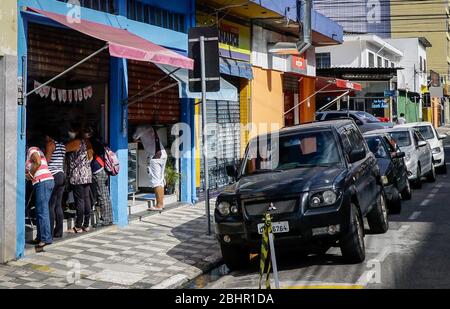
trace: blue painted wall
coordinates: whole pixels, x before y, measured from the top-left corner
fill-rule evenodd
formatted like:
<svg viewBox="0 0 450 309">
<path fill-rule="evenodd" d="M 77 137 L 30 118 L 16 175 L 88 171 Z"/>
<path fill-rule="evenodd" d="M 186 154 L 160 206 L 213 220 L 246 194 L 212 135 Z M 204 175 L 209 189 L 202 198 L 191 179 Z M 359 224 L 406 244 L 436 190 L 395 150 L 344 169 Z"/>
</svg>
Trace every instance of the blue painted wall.
<svg viewBox="0 0 450 309">
<path fill-rule="evenodd" d="M 128 221 L 127 201 L 128 195 L 128 134 L 127 107 L 122 104 L 122 100 L 128 96 L 128 83 L 127 64 L 125 60 L 112 57 L 110 64 L 110 138 L 111 148 L 117 152 L 121 165 L 121 171 L 118 176 L 111 178 L 111 197 L 113 204 L 114 223 L 124 227 Z M 126 0 L 116 0 L 116 6 L 121 17 L 81 7 L 81 18 L 119 28 L 125 29 L 155 43 L 177 51 L 183 54 L 187 55 L 187 34 L 133 21 L 126 18 Z M 54 0 L 18 0 L 18 54 L 19 62 L 18 77 L 22 76 L 23 68 L 21 58 L 27 55 L 27 25 L 30 21 L 59 27 L 61 26 L 37 14 L 21 11 L 21 7 L 28 6 L 37 8 L 51 12 L 65 15 L 68 9 L 65 3 Z M 24 174 L 25 166 L 26 136 L 21 136 L 19 128 L 17 148 L 18 152 L 17 163 L 17 218 L 16 227 L 17 231 L 16 254 L 17 258 L 23 257 L 25 245 L 25 179 Z M 186 174 L 186 180 L 181 189 L 182 202 L 195 202 L 195 172 L 195 161 L 194 156 L 185 156 L 181 161 L 181 171 Z M 186 29 L 195 25 L 195 0 L 178 1 L 174 0 L 166 0 L 164 1 L 153 1 L 161 7 L 178 13 L 186 12 Z M 194 128 L 193 106 L 193 100 L 182 100 L 182 120 Z M 26 120 L 24 108 L 18 107 L 17 115 L 19 124 Z M 187 153 L 194 153 L 194 136 L 192 132 L 192 148 Z"/>
</svg>

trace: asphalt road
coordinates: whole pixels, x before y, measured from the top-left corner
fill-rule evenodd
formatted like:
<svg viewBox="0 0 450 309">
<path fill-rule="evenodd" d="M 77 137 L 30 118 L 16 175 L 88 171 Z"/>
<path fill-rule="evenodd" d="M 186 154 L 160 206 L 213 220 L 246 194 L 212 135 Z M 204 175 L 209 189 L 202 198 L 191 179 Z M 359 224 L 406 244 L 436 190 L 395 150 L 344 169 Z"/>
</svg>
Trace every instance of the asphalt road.
<svg viewBox="0 0 450 309">
<path fill-rule="evenodd" d="M 355 265 L 347 265 L 342 260 L 339 248 L 331 248 L 324 256 L 312 255 L 305 257 L 293 254 L 277 256 L 281 288 L 299 289 L 304 288 L 346 288 L 350 289 L 371 288 L 450 288 L 450 173 L 447 175 L 439 175 L 435 183 L 424 183 L 423 188 L 418 190 L 414 190 L 412 200 L 403 202 L 401 215 L 390 215 L 390 228 L 387 233 L 379 235 L 366 235 L 366 262 Z M 229 272 L 225 266 L 220 267 L 212 272 L 193 281 L 188 287 L 193 288 L 215 288 L 219 289 L 230 288 L 257 288 L 259 279 L 258 268 L 258 262 L 256 258 L 250 268 L 243 272 Z M 446 141 L 446 152 L 447 162 L 450 162 L 450 141 Z"/>
</svg>

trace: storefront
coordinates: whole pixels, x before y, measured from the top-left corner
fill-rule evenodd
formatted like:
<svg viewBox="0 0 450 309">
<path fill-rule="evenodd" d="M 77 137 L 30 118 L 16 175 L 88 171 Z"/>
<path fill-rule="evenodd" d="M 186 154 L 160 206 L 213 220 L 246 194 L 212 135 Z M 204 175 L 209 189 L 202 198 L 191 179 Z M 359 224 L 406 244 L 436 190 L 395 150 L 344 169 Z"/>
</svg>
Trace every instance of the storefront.
<svg viewBox="0 0 450 309">
<path fill-rule="evenodd" d="M 250 27 L 225 20 L 221 20 L 218 26 L 219 32 L 220 73 L 222 78 L 235 89 L 235 96 L 226 100 L 207 100 L 207 123 L 216 124 L 216 128 L 208 132 L 208 146 L 210 155 L 208 159 L 211 191 L 218 191 L 229 184 L 231 180 L 226 172 L 226 166 L 238 164 L 248 140 L 248 135 L 244 129 L 248 122 L 250 91 L 250 81 L 254 78 L 250 62 Z M 204 191 L 204 167 L 203 158 L 200 152 L 203 146 L 201 128 L 197 127 L 198 154 L 197 165 L 197 189 L 201 199 Z M 201 120 L 201 106 L 196 107 L 196 113 Z M 197 18 L 199 23 L 203 24 L 203 16 L 200 12 Z"/>
<path fill-rule="evenodd" d="M 19 80 L 24 80 L 25 104 L 18 107 L 18 146 L 17 188 L 16 257 L 23 257 L 25 236 L 25 190 L 24 167 L 27 135 L 42 129 L 42 123 L 51 128 L 57 127 L 60 134 L 65 135 L 71 122 L 93 127 L 118 156 L 121 169 L 119 175 L 110 178 L 110 191 L 113 208 L 114 224 L 126 225 L 128 221 L 128 147 L 133 131 L 138 124 L 154 125 L 160 129 L 163 142 L 168 146 L 171 138 L 171 126 L 181 121 L 193 127 L 193 100 L 180 98 L 177 88 L 178 82 L 153 64 L 162 64 L 172 68 L 192 69 L 193 61 L 185 57 L 187 46 L 187 34 L 127 20 L 127 30 L 123 30 L 123 20 L 117 16 L 81 8 L 80 22 L 71 23 L 67 20 L 68 12 L 65 4 L 54 0 L 50 3 L 33 0 L 24 0 L 19 2 L 19 65 L 18 72 Z M 180 200 L 192 202 L 195 198 L 195 190 L 190 189 L 193 184 L 191 148 L 186 147 L 176 165 L 181 175 Z M 126 7 L 120 7 L 121 15 L 126 16 Z M 186 20 L 187 28 L 194 20 Z M 179 53 L 171 51 L 165 47 L 176 49 Z M 193 145 L 193 134 L 189 146 Z"/>
</svg>

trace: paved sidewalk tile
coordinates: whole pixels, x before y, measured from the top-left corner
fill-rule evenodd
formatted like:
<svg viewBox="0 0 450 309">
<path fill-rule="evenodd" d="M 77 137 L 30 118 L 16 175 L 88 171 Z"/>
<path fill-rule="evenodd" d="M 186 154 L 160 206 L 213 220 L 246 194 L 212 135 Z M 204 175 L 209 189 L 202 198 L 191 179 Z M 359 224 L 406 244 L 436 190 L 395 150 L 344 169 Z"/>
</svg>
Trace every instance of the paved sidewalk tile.
<svg viewBox="0 0 450 309">
<path fill-rule="evenodd" d="M 163 213 L 142 218 L 142 221 L 135 221 L 125 228 L 109 230 L 91 235 L 84 233 L 82 239 L 70 239 L 69 242 L 48 246 L 45 253 L 33 253 L 23 259 L 0 266 L 0 288 L 38 288 L 97 289 L 149 288 L 157 287 L 163 282 L 169 282 L 177 276 L 191 279 L 214 266 L 220 261 L 220 251 L 215 236 L 206 236 L 206 222 L 203 203 L 195 206 L 181 206 Z"/>
</svg>

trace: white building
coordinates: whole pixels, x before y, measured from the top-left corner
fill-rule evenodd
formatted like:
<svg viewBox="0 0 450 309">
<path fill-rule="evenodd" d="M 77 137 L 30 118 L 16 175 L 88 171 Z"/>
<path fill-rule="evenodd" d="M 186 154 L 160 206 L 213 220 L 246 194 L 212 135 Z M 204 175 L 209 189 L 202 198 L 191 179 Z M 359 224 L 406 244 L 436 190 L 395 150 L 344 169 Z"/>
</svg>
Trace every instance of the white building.
<svg viewBox="0 0 450 309">
<path fill-rule="evenodd" d="M 383 67 L 397 67 L 399 63 L 404 55 L 404 52 L 396 47 L 387 40 L 381 38 L 376 35 L 370 34 L 365 34 L 363 35 L 344 35 L 344 44 L 336 46 L 318 47 L 316 50 L 317 68 L 338 67 L 368 68 Z"/>
<path fill-rule="evenodd" d="M 404 69 L 397 72 L 397 89 L 407 90 L 415 93 L 419 93 L 427 88 L 427 57 L 426 48 L 431 47 L 431 43 L 425 38 L 399 38 L 397 39 L 387 39 L 386 41 L 400 50 L 404 51 L 404 55 L 397 65 Z"/>
</svg>

